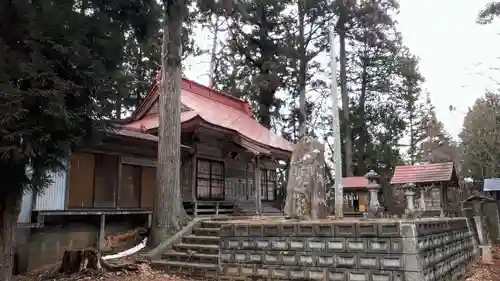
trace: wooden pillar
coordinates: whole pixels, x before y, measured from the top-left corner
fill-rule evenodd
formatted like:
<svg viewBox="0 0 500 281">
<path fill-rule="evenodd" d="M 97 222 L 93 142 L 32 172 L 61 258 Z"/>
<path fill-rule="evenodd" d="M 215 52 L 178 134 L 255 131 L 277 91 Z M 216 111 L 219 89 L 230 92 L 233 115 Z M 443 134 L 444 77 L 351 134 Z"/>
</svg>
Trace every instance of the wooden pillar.
<svg viewBox="0 0 500 281">
<path fill-rule="evenodd" d="M 446 189 L 445 184 L 446 183 L 442 182 L 440 184 L 440 197 L 441 201 L 440 208 L 440 215 L 441 217 L 445 217 L 446 215 L 446 194 Z"/>
<path fill-rule="evenodd" d="M 197 154 L 193 153 L 191 159 L 192 163 L 191 164 L 192 167 L 190 168 L 192 169 L 191 174 L 193 176 L 191 176 L 192 200 L 193 203 L 192 208 L 193 216 L 196 216 L 197 214 L 197 196 L 196 192 L 197 176 L 197 160 L 196 155 Z"/>
<path fill-rule="evenodd" d="M 261 213 L 261 177 L 260 162 L 260 158 L 258 154 L 255 158 L 254 175 L 254 183 L 256 203 L 256 209 L 257 215 L 260 215 Z"/>
<path fill-rule="evenodd" d="M 101 251 L 104 249 L 105 245 L 105 214 L 101 214 L 100 217 L 100 225 L 98 241 L 98 250 Z"/>
<path fill-rule="evenodd" d="M 122 173 L 123 168 L 122 161 L 122 156 L 119 156 L 118 159 L 118 176 L 117 187 L 113 190 L 116 192 L 115 197 L 115 207 L 118 209 L 120 209 L 120 205 L 119 204 L 121 195 L 120 192 L 122 181 Z"/>
<path fill-rule="evenodd" d="M 245 165 L 245 181 L 244 185 L 245 195 L 244 195 L 246 200 L 248 201 L 249 199 L 249 191 L 250 193 L 249 187 L 248 174 L 249 166 L 248 161 Z"/>
</svg>

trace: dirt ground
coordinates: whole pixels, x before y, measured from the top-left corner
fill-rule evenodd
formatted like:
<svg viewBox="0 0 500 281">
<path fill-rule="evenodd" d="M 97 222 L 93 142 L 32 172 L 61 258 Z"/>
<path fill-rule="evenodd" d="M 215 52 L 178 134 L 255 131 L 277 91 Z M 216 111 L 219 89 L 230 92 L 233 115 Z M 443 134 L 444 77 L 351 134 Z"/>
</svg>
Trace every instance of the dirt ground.
<svg viewBox="0 0 500 281">
<path fill-rule="evenodd" d="M 473 268 L 471 272 L 470 271 L 471 275 L 465 281 L 496 281 L 500 280 L 500 245 L 493 246 L 493 264 L 486 264 L 476 263 Z"/>
<path fill-rule="evenodd" d="M 69 276 L 62 276 L 53 273 L 57 271 L 58 266 L 55 266 L 39 271 L 16 277 L 13 281 L 194 281 L 194 279 L 170 275 L 160 271 L 153 270 L 146 264 L 138 264 L 139 270 L 134 272 L 90 272 L 82 273 Z"/>
<path fill-rule="evenodd" d="M 112 272 L 93 273 L 89 272 L 68 276 L 62 276 L 54 274 L 58 269 L 57 265 L 21 276 L 17 276 L 13 281 L 75 281 L 79 280 L 84 281 L 164 281 L 194 281 L 194 279 L 170 275 L 160 271 L 152 270 L 148 264 L 138 264 L 139 270 L 135 272 Z M 488 265 L 479 263 L 476 263 L 465 281 L 500 281 L 500 245 L 493 247 L 493 256 L 494 260 L 492 264 Z"/>
</svg>

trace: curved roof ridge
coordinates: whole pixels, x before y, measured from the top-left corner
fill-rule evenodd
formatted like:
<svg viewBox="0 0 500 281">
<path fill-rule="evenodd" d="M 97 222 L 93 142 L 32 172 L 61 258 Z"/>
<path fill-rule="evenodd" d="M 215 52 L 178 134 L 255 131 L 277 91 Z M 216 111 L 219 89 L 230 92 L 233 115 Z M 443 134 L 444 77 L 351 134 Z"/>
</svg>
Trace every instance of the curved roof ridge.
<svg viewBox="0 0 500 281">
<path fill-rule="evenodd" d="M 183 78 L 183 85 L 182 89 L 187 90 L 193 90 L 193 85 L 201 90 L 205 91 L 205 93 L 196 91 L 196 92 L 191 91 L 192 93 L 204 96 L 212 100 L 239 110 L 242 111 L 249 116 L 253 118 L 253 113 L 251 104 L 247 101 L 233 96 L 229 94 L 209 87 L 201 84 L 192 80 L 186 79 L 188 78 Z M 220 100 L 211 98 L 210 93 L 215 94 L 222 97 L 224 99 Z M 230 102 L 226 102 L 228 101 L 236 102 L 239 106 L 234 106 Z M 187 89 L 183 86 L 187 83 L 191 88 Z"/>
</svg>

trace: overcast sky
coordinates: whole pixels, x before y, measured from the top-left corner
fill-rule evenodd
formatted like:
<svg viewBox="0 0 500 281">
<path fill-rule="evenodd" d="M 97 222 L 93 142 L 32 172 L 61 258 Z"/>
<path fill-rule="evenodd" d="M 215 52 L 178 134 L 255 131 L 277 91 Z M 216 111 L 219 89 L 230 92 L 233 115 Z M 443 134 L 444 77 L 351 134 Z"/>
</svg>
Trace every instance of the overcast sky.
<svg viewBox="0 0 500 281">
<path fill-rule="evenodd" d="M 431 98 L 437 109 L 438 116 L 445 125 L 446 129 L 455 136 L 460 132 L 464 115 L 477 98 L 483 95 L 486 88 L 495 89 L 495 83 L 490 79 L 496 79 L 500 82 L 500 71 L 489 70 L 493 67 L 500 67 L 500 34 L 500 25 L 496 22 L 487 26 L 479 25 L 475 23 L 478 11 L 490 0 L 401 0 L 401 12 L 398 17 L 399 29 L 403 34 L 405 42 L 415 54 L 421 58 L 420 65 L 422 74 L 427 78 L 424 86 L 431 94 Z M 449 112 L 449 105 L 456 106 L 457 112 Z"/>
<path fill-rule="evenodd" d="M 491 80 L 496 78 L 500 82 L 500 71 L 490 70 L 494 67 L 500 67 L 500 21 L 487 26 L 480 25 L 475 22 L 478 12 L 490 0 L 400 0 L 401 12 L 398 16 L 399 30 L 403 33 L 404 41 L 411 51 L 420 58 L 420 69 L 426 80 L 423 87 L 431 94 L 431 98 L 437 109 L 438 118 L 444 123 L 446 129 L 455 137 L 460 131 L 465 113 L 478 97 L 482 96 L 486 88 L 495 89 L 495 83 Z M 189 59 L 186 63 L 187 69 L 186 74 L 188 78 L 204 84 L 208 83 L 208 57 Z M 202 33 L 197 35 L 197 42 L 207 50 L 210 46 L 209 34 Z M 451 104 L 458 109 L 453 112 L 448 111 Z"/>
</svg>

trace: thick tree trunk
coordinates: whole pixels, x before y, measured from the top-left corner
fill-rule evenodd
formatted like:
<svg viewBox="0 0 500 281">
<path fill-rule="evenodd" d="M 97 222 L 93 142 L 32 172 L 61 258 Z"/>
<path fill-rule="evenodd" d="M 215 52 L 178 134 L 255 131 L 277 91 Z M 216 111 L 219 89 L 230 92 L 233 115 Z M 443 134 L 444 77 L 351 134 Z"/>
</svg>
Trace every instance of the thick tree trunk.
<svg viewBox="0 0 500 281">
<path fill-rule="evenodd" d="M 0 192 L 0 281 L 9 281 L 12 279 L 12 275 L 14 263 L 14 257 L 16 241 L 16 232 L 17 220 L 20 209 L 20 203 L 22 195 L 22 188 L 13 188 L 11 192 Z M 6 186 L 2 186 L 6 190 L 8 190 Z"/>
<path fill-rule="evenodd" d="M 157 174 L 157 186 L 155 194 L 155 202 L 151 232 L 153 245 L 157 245 L 181 228 L 183 224 L 187 223 L 188 217 L 183 207 L 180 189 L 180 169 L 181 165 L 180 150 L 181 129 L 180 125 L 181 89 L 181 79 L 182 31 L 183 13 L 187 8 L 184 1 L 178 0 L 168 4 L 165 8 L 165 20 L 163 40 L 162 55 L 161 89 L 159 99 L 160 117 Z"/>
</svg>

